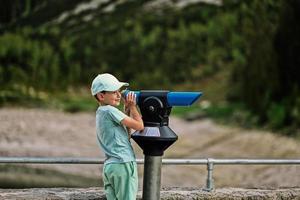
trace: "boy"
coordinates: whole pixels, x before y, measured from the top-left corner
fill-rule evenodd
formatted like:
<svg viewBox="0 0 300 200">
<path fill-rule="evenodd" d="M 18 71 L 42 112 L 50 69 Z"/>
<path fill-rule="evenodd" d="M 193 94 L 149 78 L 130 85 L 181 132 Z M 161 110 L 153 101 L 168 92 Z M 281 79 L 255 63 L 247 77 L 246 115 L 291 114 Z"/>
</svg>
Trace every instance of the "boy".
<svg viewBox="0 0 300 200">
<path fill-rule="evenodd" d="M 137 167 L 134 154 L 133 149 L 129 140 L 130 138 L 130 132 L 127 132 L 126 128 L 130 129 L 131 128 L 138 131 L 144 129 L 143 121 L 136 107 L 136 95 L 132 92 L 129 93 L 124 100 L 124 106 L 125 110 L 128 115 L 125 114 L 115 107 L 120 105 L 121 96 L 120 89 L 121 87 L 130 85 L 127 83 L 118 81 L 118 79 L 110 74 L 106 73 L 104 74 L 100 74 L 93 80 L 91 88 L 92 95 L 96 98 L 100 106 L 98 108 L 96 112 L 96 126 L 97 140 L 106 157 L 102 173 L 105 192 L 108 200 L 135 200 L 138 189 L 138 184 Z"/>
</svg>

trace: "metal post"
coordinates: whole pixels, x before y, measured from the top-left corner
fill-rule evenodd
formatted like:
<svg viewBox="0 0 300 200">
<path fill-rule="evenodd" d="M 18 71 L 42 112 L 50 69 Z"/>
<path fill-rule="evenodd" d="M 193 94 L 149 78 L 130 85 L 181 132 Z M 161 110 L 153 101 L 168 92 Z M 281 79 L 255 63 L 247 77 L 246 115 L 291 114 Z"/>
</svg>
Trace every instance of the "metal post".
<svg viewBox="0 0 300 200">
<path fill-rule="evenodd" d="M 151 156 L 145 155 L 144 171 L 143 190 L 142 200 L 159 200 L 160 198 L 161 175 L 161 170 L 162 158 L 161 156 Z"/>
<path fill-rule="evenodd" d="M 214 163 L 212 159 L 207 159 L 207 175 L 206 188 L 203 190 L 208 191 L 209 191 L 209 192 L 213 190 L 214 188 L 213 172 Z"/>
</svg>

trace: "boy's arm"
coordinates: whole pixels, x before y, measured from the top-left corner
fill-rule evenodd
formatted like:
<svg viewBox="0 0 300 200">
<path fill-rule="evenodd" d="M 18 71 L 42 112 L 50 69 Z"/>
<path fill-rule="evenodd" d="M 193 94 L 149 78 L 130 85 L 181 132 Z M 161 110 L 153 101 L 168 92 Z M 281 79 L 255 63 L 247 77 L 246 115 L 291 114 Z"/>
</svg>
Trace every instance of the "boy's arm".
<svg viewBox="0 0 300 200">
<path fill-rule="evenodd" d="M 124 105 L 124 113 L 128 116 L 132 116 L 130 114 L 130 110 Z M 126 127 L 127 131 L 130 136 L 131 132 L 132 129 L 128 127 Z"/>
<path fill-rule="evenodd" d="M 132 106 L 130 109 L 130 115 L 132 116 L 127 116 L 120 122 L 128 128 L 131 128 L 135 130 L 140 131 L 144 129 L 144 127 L 142 119 L 136 107 L 137 106 Z"/>
<path fill-rule="evenodd" d="M 128 128 L 131 128 L 135 130 L 139 131 L 144 129 L 144 126 L 141 115 L 140 114 L 137 109 L 136 105 L 135 94 L 131 92 L 131 93 L 128 94 L 125 101 L 125 111 L 126 115 L 128 112 L 128 116 L 127 116 L 120 122 Z"/>
</svg>

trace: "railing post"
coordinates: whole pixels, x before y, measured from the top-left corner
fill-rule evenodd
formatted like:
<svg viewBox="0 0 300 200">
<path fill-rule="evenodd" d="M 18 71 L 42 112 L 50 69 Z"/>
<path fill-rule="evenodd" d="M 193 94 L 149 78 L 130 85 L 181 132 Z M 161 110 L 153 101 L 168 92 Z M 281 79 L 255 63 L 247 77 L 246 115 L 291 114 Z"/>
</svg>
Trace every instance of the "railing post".
<svg viewBox="0 0 300 200">
<path fill-rule="evenodd" d="M 206 188 L 204 188 L 205 191 L 209 191 L 209 192 L 213 190 L 214 188 L 213 172 L 213 170 L 214 164 L 213 159 L 208 158 L 207 161 L 207 173 Z"/>
</svg>

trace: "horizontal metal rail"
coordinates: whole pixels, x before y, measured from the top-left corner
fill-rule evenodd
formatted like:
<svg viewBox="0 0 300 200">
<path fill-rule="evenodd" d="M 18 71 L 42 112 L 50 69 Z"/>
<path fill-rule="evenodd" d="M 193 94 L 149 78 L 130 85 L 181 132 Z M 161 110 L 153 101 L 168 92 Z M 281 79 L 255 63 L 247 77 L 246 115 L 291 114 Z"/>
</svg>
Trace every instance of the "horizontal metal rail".
<svg viewBox="0 0 300 200">
<path fill-rule="evenodd" d="M 162 159 L 162 164 L 165 165 L 207 165 L 207 174 L 206 187 L 203 189 L 207 191 L 212 191 L 214 188 L 213 171 L 214 165 L 300 165 L 300 159 L 222 159 L 207 158 L 203 159 Z M 100 158 L 76 157 L 0 157 L 0 163 L 36 164 L 104 164 L 105 160 L 106 159 Z M 136 159 L 138 164 L 144 164 L 144 159 Z"/>
<path fill-rule="evenodd" d="M 208 163 L 212 163 L 215 165 L 291 165 L 296 164 L 296 165 L 300 164 L 300 159 L 222 159 L 207 158 L 203 159 L 163 159 L 161 164 L 168 165 L 207 165 Z M 0 163 L 13 163 L 36 164 L 104 164 L 105 159 L 101 158 L 76 157 L 0 157 Z M 144 164 L 144 159 L 136 159 L 138 164 Z"/>
</svg>

